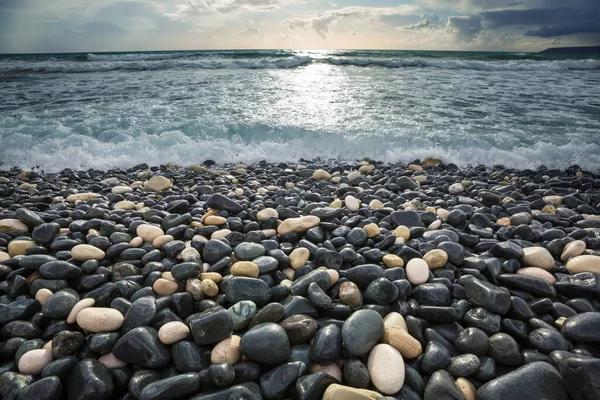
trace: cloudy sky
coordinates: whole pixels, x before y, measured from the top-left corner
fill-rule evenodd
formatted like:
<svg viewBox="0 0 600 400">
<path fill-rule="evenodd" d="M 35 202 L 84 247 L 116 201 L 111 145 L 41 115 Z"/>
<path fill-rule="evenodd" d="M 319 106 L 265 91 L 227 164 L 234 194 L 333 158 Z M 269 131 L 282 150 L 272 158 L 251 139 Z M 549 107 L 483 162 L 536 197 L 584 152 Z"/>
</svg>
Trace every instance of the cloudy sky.
<svg viewBox="0 0 600 400">
<path fill-rule="evenodd" d="M 360 48 L 491 50 L 539 50 L 551 46 L 600 45 L 600 0 L 290 0 L 0 0 L 0 53 L 25 52 L 50 52 L 189 49 L 284 48 L 323 49 Z"/>
</svg>

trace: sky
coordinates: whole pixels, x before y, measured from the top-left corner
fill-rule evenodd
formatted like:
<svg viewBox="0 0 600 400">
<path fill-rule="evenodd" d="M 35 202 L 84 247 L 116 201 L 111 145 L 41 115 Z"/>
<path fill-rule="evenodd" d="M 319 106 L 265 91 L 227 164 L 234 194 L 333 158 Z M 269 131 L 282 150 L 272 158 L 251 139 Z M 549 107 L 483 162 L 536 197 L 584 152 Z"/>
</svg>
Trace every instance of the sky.
<svg viewBox="0 0 600 400">
<path fill-rule="evenodd" d="M 600 45 L 600 0 L 278 0 L 0 0 L 0 53 L 123 51 L 217 49 L 357 49 L 460 50 L 538 51 L 548 47 L 565 46 Z"/>
</svg>

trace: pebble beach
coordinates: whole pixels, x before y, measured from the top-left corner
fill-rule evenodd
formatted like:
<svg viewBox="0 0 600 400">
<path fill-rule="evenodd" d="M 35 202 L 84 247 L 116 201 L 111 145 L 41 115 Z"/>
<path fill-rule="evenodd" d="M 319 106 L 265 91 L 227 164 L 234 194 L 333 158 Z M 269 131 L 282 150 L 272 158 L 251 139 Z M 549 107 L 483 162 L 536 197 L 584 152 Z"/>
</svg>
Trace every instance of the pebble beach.
<svg viewBox="0 0 600 400">
<path fill-rule="evenodd" d="M 372 399 L 479 400 L 600 400 L 600 175 L 575 165 L 564 169 L 513 169 L 502 167 L 461 167 L 430 158 L 406 164 L 390 164 L 367 159 L 353 162 L 307 161 L 289 163 L 205 164 L 182 167 L 171 163 L 158 166 L 142 164 L 128 169 L 43 171 L 13 168 L 0 171 L 0 398 L 8 400 L 227 399 L 367 400 Z"/>
</svg>

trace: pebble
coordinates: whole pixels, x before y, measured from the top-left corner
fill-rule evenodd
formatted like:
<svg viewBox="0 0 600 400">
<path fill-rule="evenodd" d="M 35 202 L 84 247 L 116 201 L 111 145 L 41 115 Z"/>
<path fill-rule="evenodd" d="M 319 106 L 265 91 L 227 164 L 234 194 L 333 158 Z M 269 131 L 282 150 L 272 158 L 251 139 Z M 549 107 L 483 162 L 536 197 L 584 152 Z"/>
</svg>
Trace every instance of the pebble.
<svg viewBox="0 0 600 400">
<path fill-rule="evenodd" d="M 406 275 L 408 280 L 414 285 L 419 285 L 428 281 L 429 279 L 429 267 L 426 261 L 422 259 L 416 258 L 412 258 L 406 265 Z"/>
<path fill-rule="evenodd" d="M 387 254 L 383 256 L 382 260 L 386 267 L 391 268 L 404 267 L 404 262 L 402 258 L 397 256 L 398 255 L 391 254 Z"/>
<path fill-rule="evenodd" d="M 158 332 L 152 328 L 144 326 L 133 329 L 126 333 L 118 339 L 113 348 L 113 355 L 120 360 L 130 364 L 138 365 L 144 368 L 160 368 L 166 366 L 171 360 L 171 353 L 168 347 L 159 341 Z"/>
<path fill-rule="evenodd" d="M 136 229 L 136 234 L 144 240 L 144 242 L 148 242 L 152 243 L 156 239 L 161 236 L 164 236 L 164 233 L 162 229 L 153 225 L 145 224 L 140 224 Z M 163 245 L 169 241 L 165 241 L 166 242 L 161 244 Z"/>
<path fill-rule="evenodd" d="M 568 261 L 566 265 L 567 269 L 571 274 L 575 274 L 583 272 L 590 272 L 600 274 L 600 256 L 590 255 L 581 255 L 573 258 Z"/>
<path fill-rule="evenodd" d="M 66 382 L 68 398 L 70 400 L 106 399 L 110 398 L 114 390 L 114 385 L 113 380 L 107 367 L 98 361 L 93 359 L 85 359 L 74 366 L 69 373 Z"/>
<path fill-rule="evenodd" d="M 20 359 L 18 365 L 18 369 L 20 373 L 34 375 L 39 375 L 42 371 L 53 359 L 53 354 L 52 350 L 48 349 L 36 349 L 26 352 Z"/>
<path fill-rule="evenodd" d="M 79 301 L 74 305 L 66 319 L 68 324 L 72 324 L 76 323 L 79 312 L 86 308 L 95 306 L 95 300 L 91 298 L 84 298 Z M 48 290 L 46 289 L 40 289 L 38 293 L 43 290 Z M 37 293 L 36 296 L 37 298 Z"/>
<path fill-rule="evenodd" d="M 384 330 L 383 318 L 375 311 L 371 310 L 359 310 L 351 314 L 342 325 L 342 338 L 344 346 L 350 353 L 356 356 L 362 356 L 369 352 L 380 340 L 383 336 Z"/>
<path fill-rule="evenodd" d="M 448 259 L 448 254 L 443 250 L 439 249 L 435 249 L 428 252 L 423 256 L 423 260 L 426 262 L 430 269 L 435 269 L 443 267 L 447 263 Z"/>
<path fill-rule="evenodd" d="M 379 393 L 371 390 L 355 388 L 338 384 L 332 384 L 328 386 L 323 395 L 322 400 L 373 400 L 378 399 L 384 397 Z"/>
<path fill-rule="evenodd" d="M 308 249 L 301 247 L 302 248 L 297 248 L 290 253 L 289 258 L 290 265 L 293 269 L 297 269 L 305 265 L 310 257 L 310 253 Z"/>
<path fill-rule="evenodd" d="M 583 254 L 587 246 L 585 242 L 581 240 L 577 240 L 567 243 L 562 252 L 560 258 L 563 261 L 567 261 L 572 258 L 579 256 Z"/>
<path fill-rule="evenodd" d="M 290 344 L 286 332 L 281 326 L 271 322 L 267 322 L 255 326 L 242 335 L 240 343 L 240 347 L 242 354 L 250 360 L 267 364 L 279 364 L 287 360 L 290 354 Z"/>
<path fill-rule="evenodd" d="M 542 279 L 546 281 L 551 284 L 553 284 L 556 282 L 556 278 L 550 273 L 546 270 L 541 268 L 535 267 L 525 267 L 517 270 L 517 274 L 521 274 L 526 275 L 533 277 Z"/>
<path fill-rule="evenodd" d="M 147 187 L 152 190 L 155 191 L 159 192 L 167 190 L 173 187 L 173 183 L 170 180 L 163 176 L 155 176 L 151 178 L 150 178 L 147 183 Z"/>
<path fill-rule="evenodd" d="M 385 394 L 395 394 L 403 387 L 405 377 L 404 364 L 402 356 L 398 350 L 387 344 L 378 344 L 370 351 L 367 363 L 369 375 L 374 386 L 381 392 Z"/>
<path fill-rule="evenodd" d="M 168 280 L 167 279 L 159 278 L 153 284 L 152 288 L 155 292 L 161 296 L 169 296 L 173 294 L 178 290 L 179 286 L 177 282 Z"/>
<path fill-rule="evenodd" d="M 242 359 L 242 355 L 240 349 L 240 345 L 241 337 L 236 335 L 232 335 L 231 337 L 225 339 L 220 342 L 212 349 L 211 354 L 211 362 L 214 364 L 220 364 L 224 363 L 232 365 L 239 363 Z"/>
<path fill-rule="evenodd" d="M 118 311 L 112 308 L 94 307 L 88 307 L 86 308 L 80 309 L 76 316 L 76 321 L 79 326 L 87 331 L 97 333 L 117 331 L 122 325 L 124 321 L 124 316 Z"/>
<path fill-rule="evenodd" d="M 310 229 L 320 224 L 320 218 L 315 216 L 306 216 L 302 217 L 294 218 L 289 218 L 285 220 L 278 226 L 277 231 L 279 234 L 283 234 L 295 232 L 305 232 Z"/>
<path fill-rule="evenodd" d="M 561 331 L 565 338 L 573 342 L 586 343 L 600 343 L 600 312 L 585 312 L 580 314 L 570 316 L 562 323 Z"/>
<path fill-rule="evenodd" d="M 78 261 L 97 260 L 102 260 L 105 256 L 105 252 L 98 248 L 90 245 L 84 244 L 74 246 L 71 250 L 71 257 Z"/>
<path fill-rule="evenodd" d="M 535 267 L 547 270 L 554 268 L 555 261 L 549 251 L 542 247 L 529 247 L 523 249 L 523 255 L 521 261 L 525 266 L 530 267 Z"/>
<path fill-rule="evenodd" d="M 190 334 L 190 330 L 187 325 L 179 321 L 171 321 L 161 326 L 158 332 L 158 337 L 161 342 L 168 345 L 173 344 L 186 338 Z"/>
</svg>

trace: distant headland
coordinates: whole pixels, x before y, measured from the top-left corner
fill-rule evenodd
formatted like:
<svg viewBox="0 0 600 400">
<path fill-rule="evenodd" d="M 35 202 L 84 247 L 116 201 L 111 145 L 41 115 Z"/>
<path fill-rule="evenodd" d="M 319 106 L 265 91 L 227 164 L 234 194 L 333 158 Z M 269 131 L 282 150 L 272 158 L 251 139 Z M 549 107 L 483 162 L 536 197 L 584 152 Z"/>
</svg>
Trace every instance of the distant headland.
<svg viewBox="0 0 600 400">
<path fill-rule="evenodd" d="M 600 46 L 588 46 L 586 47 L 563 47 L 549 48 L 540 52 L 542 54 L 600 54 Z"/>
</svg>

